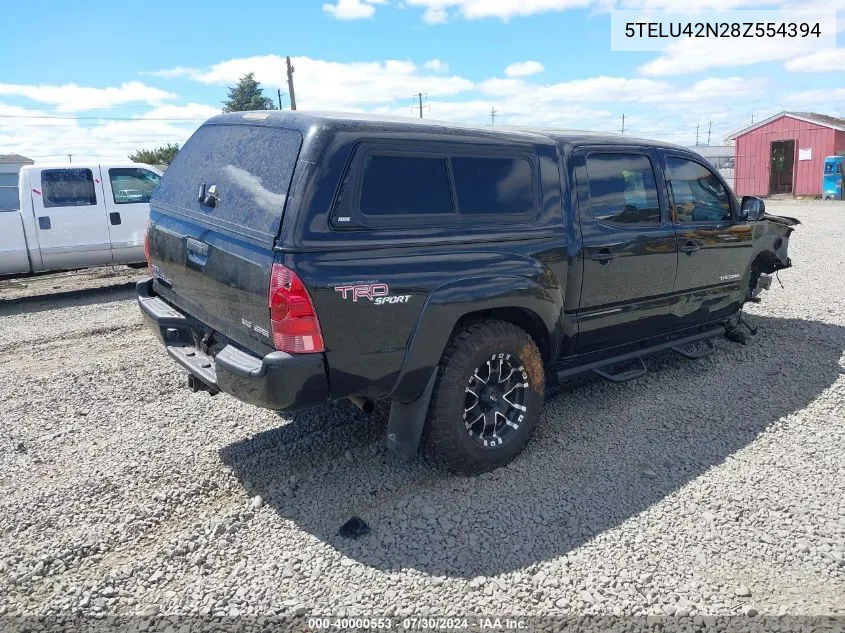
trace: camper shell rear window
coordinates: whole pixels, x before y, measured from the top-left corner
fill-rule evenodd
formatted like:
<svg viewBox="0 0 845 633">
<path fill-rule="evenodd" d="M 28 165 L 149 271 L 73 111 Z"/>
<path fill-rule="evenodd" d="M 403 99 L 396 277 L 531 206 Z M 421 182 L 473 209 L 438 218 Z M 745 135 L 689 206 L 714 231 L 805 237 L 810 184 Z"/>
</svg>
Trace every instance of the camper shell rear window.
<svg viewBox="0 0 845 633">
<path fill-rule="evenodd" d="M 166 171 L 151 199 L 151 206 L 186 215 L 212 225 L 263 240 L 273 240 L 278 233 L 292 177 L 302 143 L 300 132 L 270 126 L 239 124 L 208 124 L 198 129 L 180 150 Z"/>
</svg>

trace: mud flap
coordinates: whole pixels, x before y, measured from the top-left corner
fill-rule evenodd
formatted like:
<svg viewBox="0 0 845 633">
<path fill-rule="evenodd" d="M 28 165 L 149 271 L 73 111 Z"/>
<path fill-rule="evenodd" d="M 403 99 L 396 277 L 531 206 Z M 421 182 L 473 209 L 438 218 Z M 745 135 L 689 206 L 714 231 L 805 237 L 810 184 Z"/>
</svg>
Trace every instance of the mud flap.
<svg viewBox="0 0 845 633">
<path fill-rule="evenodd" d="M 399 457 L 405 459 L 411 459 L 417 454 L 426 419 L 432 392 L 437 378 L 438 369 L 436 366 L 421 395 L 411 403 L 402 403 L 392 400 L 388 421 L 386 442 L 390 451 Z"/>
</svg>

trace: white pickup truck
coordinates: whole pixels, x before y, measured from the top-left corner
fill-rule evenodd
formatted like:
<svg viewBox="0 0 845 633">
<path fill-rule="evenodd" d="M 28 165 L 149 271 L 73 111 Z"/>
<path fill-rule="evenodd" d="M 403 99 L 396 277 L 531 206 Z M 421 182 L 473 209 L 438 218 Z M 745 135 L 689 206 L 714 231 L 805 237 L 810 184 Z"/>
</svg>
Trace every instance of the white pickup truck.
<svg viewBox="0 0 845 633">
<path fill-rule="evenodd" d="M 108 164 L 65 164 L 59 165 L 32 165 L 21 168 L 18 185 L 19 199 L 18 209 L 0 209 L 0 276 L 12 276 L 51 271 L 68 270 L 108 264 L 140 264 L 145 261 L 144 238 L 149 212 L 149 199 L 162 174 L 152 166 L 138 163 Z"/>
</svg>

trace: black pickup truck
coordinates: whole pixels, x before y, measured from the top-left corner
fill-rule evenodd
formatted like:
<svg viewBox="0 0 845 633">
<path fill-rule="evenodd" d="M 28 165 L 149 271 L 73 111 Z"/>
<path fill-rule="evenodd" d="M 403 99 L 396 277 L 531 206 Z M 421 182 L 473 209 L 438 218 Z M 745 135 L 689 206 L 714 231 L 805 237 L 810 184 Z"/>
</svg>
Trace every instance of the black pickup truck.
<svg viewBox="0 0 845 633">
<path fill-rule="evenodd" d="M 190 388 L 226 392 L 245 402 L 276 410 L 292 410 L 346 398 L 368 412 L 376 400 L 390 400 L 387 443 L 397 455 L 415 455 L 421 445 L 432 459 L 458 473 L 478 473 L 507 463 L 523 448 L 538 420 L 548 383 L 589 371 L 619 382 L 644 374 L 643 357 L 669 348 L 693 358 L 712 350 L 713 336 L 743 339 L 741 307 L 770 285 L 770 273 L 790 266 L 786 245 L 796 220 L 766 215 L 760 198 L 737 200 L 724 181 L 702 157 L 685 148 L 622 136 L 581 132 L 464 126 L 423 120 L 295 112 L 247 112 L 215 116 L 196 131 L 167 170 L 152 200 L 146 250 L 152 279 L 137 285 L 139 306 L 170 355 L 189 372 Z"/>
</svg>

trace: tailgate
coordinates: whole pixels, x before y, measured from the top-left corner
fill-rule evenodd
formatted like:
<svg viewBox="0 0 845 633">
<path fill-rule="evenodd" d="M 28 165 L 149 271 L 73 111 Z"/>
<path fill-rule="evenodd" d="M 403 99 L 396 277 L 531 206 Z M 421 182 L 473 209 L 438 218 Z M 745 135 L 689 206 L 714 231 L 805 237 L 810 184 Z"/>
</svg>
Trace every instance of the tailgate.
<svg viewBox="0 0 845 633">
<path fill-rule="evenodd" d="M 150 202 L 151 225 L 149 234 L 150 260 L 153 266 L 156 293 L 219 333 L 259 353 L 272 351 L 268 295 L 275 239 L 281 225 L 286 199 L 302 140 L 298 132 L 268 126 L 239 124 L 207 124 L 199 129 L 178 153 L 162 179 Z"/>
</svg>

